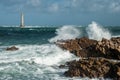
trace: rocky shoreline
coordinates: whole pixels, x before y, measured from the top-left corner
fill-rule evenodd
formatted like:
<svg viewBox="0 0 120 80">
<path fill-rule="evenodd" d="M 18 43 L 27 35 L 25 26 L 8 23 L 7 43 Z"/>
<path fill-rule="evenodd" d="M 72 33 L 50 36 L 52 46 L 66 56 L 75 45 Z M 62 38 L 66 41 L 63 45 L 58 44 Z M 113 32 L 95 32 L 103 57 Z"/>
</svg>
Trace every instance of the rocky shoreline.
<svg viewBox="0 0 120 80">
<path fill-rule="evenodd" d="M 63 74 L 68 77 L 81 77 L 98 78 L 102 77 L 105 78 L 110 78 L 115 80 L 119 80 L 120 78 L 120 64 L 119 59 L 120 61 L 120 37 L 116 37 L 112 38 L 109 40 L 103 38 L 101 41 L 98 41 L 86 38 L 87 37 L 82 37 L 84 38 L 76 39 L 57 41 L 56 44 L 57 45 L 63 49 L 68 50 L 72 53 L 81 58 L 78 61 L 74 60 L 75 61 L 67 62 L 64 66 L 62 65 L 63 68 L 66 65 L 68 67 L 68 71 L 67 71 Z"/>
</svg>

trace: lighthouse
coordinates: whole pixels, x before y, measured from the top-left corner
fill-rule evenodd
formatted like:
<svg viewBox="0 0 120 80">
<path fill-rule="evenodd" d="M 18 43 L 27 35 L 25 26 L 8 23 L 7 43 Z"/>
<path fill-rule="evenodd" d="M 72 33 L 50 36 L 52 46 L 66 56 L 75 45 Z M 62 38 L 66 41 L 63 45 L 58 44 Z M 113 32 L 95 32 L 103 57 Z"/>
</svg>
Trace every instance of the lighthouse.
<svg viewBox="0 0 120 80">
<path fill-rule="evenodd" d="M 24 28 L 24 15 L 25 14 L 21 13 L 21 17 L 20 28 Z"/>
</svg>

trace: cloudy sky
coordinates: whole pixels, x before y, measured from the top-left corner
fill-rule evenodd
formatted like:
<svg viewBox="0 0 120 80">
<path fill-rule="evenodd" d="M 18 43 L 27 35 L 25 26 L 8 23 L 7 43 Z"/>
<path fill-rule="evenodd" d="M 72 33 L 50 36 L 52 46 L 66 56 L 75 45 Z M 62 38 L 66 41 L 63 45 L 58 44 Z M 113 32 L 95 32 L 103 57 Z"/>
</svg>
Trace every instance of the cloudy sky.
<svg viewBox="0 0 120 80">
<path fill-rule="evenodd" d="M 28 25 L 87 25 L 91 23 L 93 21 L 95 21 L 103 25 L 120 25 L 120 0 L 0 0 L 0 25 L 19 25 L 20 21 L 20 14 L 21 10 L 24 14 L 25 16 L 25 24 Z"/>
</svg>

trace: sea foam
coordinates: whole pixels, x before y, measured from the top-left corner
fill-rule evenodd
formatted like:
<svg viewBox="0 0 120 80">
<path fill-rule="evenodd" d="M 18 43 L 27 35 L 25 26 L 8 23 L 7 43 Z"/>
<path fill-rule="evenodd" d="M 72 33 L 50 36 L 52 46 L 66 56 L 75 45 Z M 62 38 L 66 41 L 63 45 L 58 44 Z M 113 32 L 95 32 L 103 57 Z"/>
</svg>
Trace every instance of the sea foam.
<svg viewBox="0 0 120 80">
<path fill-rule="evenodd" d="M 69 51 L 62 50 L 62 49 L 57 46 L 53 44 L 44 44 L 42 45 L 23 45 L 25 46 L 18 45 L 16 46 L 20 49 L 17 51 L 12 51 L 14 52 L 9 51 L 5 51 L 1 52 L 0 59 L 0 63 L 8 63 L 20 61 L 24 60 L 25 61 L 31 61 L 31 60 L 38 64 L 43 65 L 58 65 L 62 62 L 67 62 L 65 61 L 73 58 L 73 54 L 70 54 Z"/>
<path fill-rule="evenodd" d="M 72 54 L 69 53 L 69 51 L 63 50 L 57 46 L 53 44 L 45 44 L 41 45 L 14 45 L 20 49 L 16 51 L 1 51 L 0 58 L 0 66 L 1 64 L 0 69 L 1 70 L 0 72 L 4 72 L 9 73 L 8 75 L 10 76 L 12 80 L 17 79 L 21 79 L 25 76 L 29 76 L 24 79 L 29 80 L 30 80 L 30 77 L 32 77 L 28 74 L 31 74 L 33 79 L 34 77 L 35 79 L 36 80 L 39 78 L 39 80 L 48 80 L 56 78 L 62 78 L 59 75 L 64 73 L 65 72 L 63 68 L 62 70 L 57 67 L 58 66 L 61 64 L 63 64 L 68 61 L 71 60 L 75 59 L 76 57 Z M 16 77 L 11 75 L 11 73 L 16 73 L 21 75 L 23 76 L 18 76 L 16 79 Z M 2 74 L 6 76 L 8 74 Z M 4 78 L 3 77 L 1 74 L 0 77 Z M 4 80 L 6 79 L 2 79 L 0 78 L 0 80 Z M 50 73 L 52 74 L 49 74 Z"/>
</svg>

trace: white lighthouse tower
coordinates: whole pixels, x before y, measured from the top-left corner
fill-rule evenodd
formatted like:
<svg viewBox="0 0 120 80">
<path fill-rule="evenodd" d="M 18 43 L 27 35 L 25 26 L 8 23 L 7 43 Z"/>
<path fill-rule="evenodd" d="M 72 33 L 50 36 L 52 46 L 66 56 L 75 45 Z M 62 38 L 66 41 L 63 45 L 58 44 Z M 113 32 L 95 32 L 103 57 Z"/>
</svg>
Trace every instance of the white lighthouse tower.
<svg viewBox="0 0 120 80">
<path fill-rule="evenodd" d="M 24 15 L 25 14 L 21 13 L 21 17 L 20 28 L 24 28 Z"/>
</svg>

